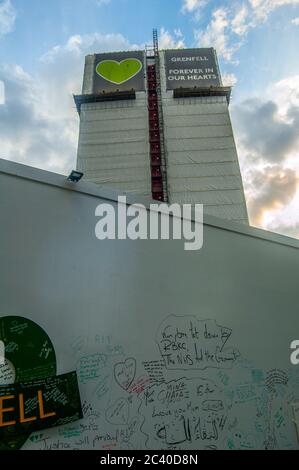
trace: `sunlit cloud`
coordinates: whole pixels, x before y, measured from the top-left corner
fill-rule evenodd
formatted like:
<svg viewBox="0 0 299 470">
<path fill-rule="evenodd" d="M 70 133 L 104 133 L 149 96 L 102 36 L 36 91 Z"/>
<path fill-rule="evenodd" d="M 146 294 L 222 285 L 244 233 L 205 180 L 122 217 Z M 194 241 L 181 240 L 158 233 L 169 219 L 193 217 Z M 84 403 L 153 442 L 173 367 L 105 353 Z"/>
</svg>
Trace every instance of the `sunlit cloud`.
<svg viewBox="0 0 299 470">
<path fill-rule="evenodd" d="M 299 120 L 299 111 L 298 76 L 291 76 L 272 84 L 265 92 L 264 99 L 258 98 L 245 100 L 241 103 L 232 106 L 233 121 L 243 176 L 250 219 L 253 225 L 293 236 L 299 236 L 299 136 L 298 132 Z"/>
</svg>

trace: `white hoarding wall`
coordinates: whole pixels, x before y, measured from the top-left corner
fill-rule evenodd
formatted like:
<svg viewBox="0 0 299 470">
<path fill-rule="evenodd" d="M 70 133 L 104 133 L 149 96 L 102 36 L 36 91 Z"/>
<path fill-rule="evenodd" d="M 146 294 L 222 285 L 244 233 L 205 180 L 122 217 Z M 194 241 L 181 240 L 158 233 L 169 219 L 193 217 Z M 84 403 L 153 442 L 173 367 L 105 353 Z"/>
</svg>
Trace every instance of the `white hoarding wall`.
<svg viewBox="0 0 299 470">
<path fill-rule="evenodd" d="M 298 285 L 299 257 L 298 244 L 283 237 L 268 236 L 257 230 L 210 219 L 205 223 L 203 248 L 196 252 L 184 252 L 183 241 L 109 240 L 99 241 L 95 236 L 95 209 L 101 203 L 114 203 L 112 194 L 86 183 L 80 183 L 75 190 L 61 177 L 25 167 L 1 162 L 0 171 L 1 218 L 0 247 L 1 322 L 6 316 L 19 316 L 38 325 L 49 337 L 56 354 L 57 375 L 76 370 L 83 409 L 84 419 L 32 434 L 23 445 L 24 449 L 272 449 L 299 449 L 294 418 L 294 405 L 299 399 L 299 368 L 290 362 L 290 344 L 299 334 L 299 300 Z M 17 329 L 14 344 L 21 345 L 22 329 Z"/>
</svg>

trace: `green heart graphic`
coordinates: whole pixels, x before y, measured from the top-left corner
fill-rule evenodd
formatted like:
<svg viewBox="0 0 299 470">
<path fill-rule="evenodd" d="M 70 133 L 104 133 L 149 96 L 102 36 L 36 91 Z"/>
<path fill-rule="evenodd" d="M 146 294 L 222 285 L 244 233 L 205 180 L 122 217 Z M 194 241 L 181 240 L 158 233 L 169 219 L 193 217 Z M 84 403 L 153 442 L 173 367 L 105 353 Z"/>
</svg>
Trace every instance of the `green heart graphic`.
<svg viewBox="0 0 299 470">
<path fill-rule="evenodd" d="M 100 62 L 96 67 L 96 71 L 99 76 L 108 81 L 114 84 L 120 85 L 126 82 L 138 74 L 142 68 L 142 64 L 140 60 L 133 58 L 129 58 L 119 62 L 114 60 L 105 60 Z"/>
</svg>

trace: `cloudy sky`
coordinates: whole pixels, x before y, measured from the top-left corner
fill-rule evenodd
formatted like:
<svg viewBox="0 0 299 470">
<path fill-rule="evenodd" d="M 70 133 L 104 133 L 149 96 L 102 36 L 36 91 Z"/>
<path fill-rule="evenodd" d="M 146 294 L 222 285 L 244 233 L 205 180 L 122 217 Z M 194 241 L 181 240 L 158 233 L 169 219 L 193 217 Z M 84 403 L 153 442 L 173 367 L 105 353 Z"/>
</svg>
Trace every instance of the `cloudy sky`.
<svg viewBox="0 0 299 470">
<path fill-rule="evenodd" d="M 299 0 L 0 0 L 0 157 L 64 174 L 75 166 L 78 131 L 78 119 L 71 94 L 80 92 L 85 54 L 94 52 L 142 48 L 151 42 L 152 27 L 160 29 L 160 48 L 214 46 L 217 50 L 225 83 L 234 85 L 231 110 L 250 218 L 252 225 L 299 238 Z"/>
</svg>

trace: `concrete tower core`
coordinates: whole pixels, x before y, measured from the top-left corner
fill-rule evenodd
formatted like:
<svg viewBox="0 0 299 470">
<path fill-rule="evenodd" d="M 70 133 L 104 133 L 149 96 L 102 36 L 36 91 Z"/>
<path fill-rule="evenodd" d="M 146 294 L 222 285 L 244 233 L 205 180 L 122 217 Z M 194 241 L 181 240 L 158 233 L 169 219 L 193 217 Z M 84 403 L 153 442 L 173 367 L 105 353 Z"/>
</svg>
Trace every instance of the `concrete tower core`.
<svg viewBox="0 0 299 470">
<path fill-rule="evenodd" d="M 74 97 L 80 117 L 80 128 L 77 161 L 77 169 L 83 171 L 86 180 L 121 191 L 152 198 L 170 203 L 204 203 L 204 213 L 247 224 L 248 218 L 241 175 L 229 112 L 230 88 L 222 85 L 215 49 L 187 49 L 159 51 L 155 43 L 152 51 L 132 51 L 90 55 L 86 56 L 82 94 Z"/>
</svg>

